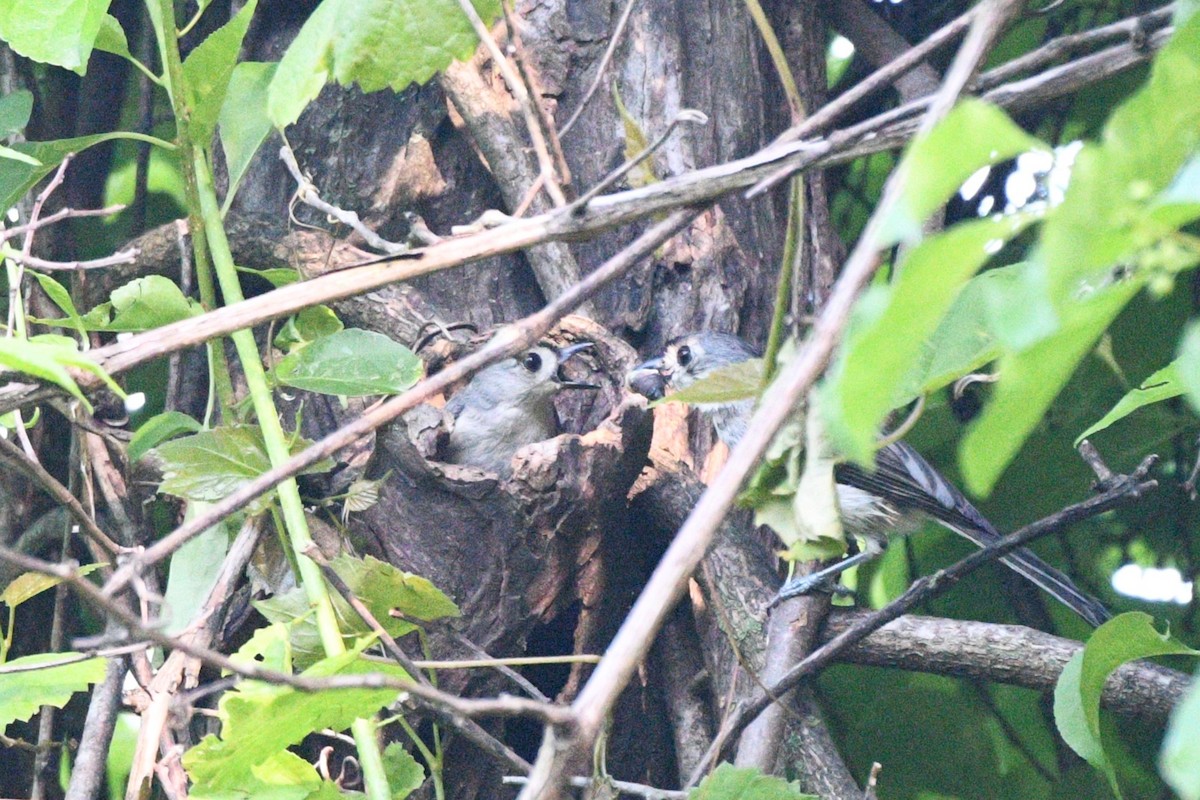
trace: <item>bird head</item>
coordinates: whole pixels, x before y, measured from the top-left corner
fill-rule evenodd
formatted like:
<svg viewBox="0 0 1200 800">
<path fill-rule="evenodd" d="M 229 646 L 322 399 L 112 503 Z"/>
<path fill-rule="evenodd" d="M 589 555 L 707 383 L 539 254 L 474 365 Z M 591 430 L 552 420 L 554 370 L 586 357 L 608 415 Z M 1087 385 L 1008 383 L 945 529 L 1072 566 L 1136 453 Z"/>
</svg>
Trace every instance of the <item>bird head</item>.
<svg viewBox="0 0 1200 800">
<path fill-rule="evenodd" d="M 569 378 L 563 368 L 564 364 L 577 353 L 594 347 L 591 342 L 582 342 L 559 349 L 547 343 L 542 343 L 480 372 L 472 382 L 483 386 L 487 394 L 497 399 L 503 398 L 514 404 L 533 403 L 547 400 L 563 389 L 599 389 L 597 385 Z"/>
<path fill-rule="evenodd" d="M 756 357 L 756 351 L 749 345 L 735 335 L 713 332 L 687 334 L 671 341 L 661 356 L 645 361 L 632 369 L 625 379 L 629 388 L 653 400 L 662 397 L 667 390 L 678 391 L 721 368 Z"/>
</svg>

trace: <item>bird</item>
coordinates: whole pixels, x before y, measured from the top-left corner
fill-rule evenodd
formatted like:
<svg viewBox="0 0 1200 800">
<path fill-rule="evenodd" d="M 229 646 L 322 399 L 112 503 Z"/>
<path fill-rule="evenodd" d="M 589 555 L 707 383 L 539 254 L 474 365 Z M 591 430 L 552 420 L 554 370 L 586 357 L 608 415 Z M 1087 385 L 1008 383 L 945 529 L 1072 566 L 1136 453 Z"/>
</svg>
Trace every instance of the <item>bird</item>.
<svg viewBox="0 0 1200 800">
<path fill-rule="evenodd" d="M 576 354 L 593 347 L 592 342 L 581 342 L 559 349 L 546 341 L 535 347 L 483 369 L 462 389 L 451 397 L 445 408 L 455 419 L 444 454 L 446 462 L 478 467 L 506 478 L 511 474 L 511 460 L 516 451 L 524 445 L 554 437 L 560 429 L 552 400 L 563 389 L 596 390 L 598 385 L 569 379 L 562 370 L 562 365 Z"/>
<path fill-rule="evenodd" d="M 879 556 L 887 546 L 888 537 L 917 531 L 925 516 L 983 548 L 1003 536 L 948 479 L 935 470 L 915 449 L 903 442 L 893 442 L 877 450 L 874 471 L 843 462 L 834 470 L 838 501 L 846 531 L 866 543 L 861 551 L 812 574 L 794 579 L 782 587 L 774 603 L 829 586 L 843 570 Z M 760 356 L 754 348 L 734 334 L 699 331 L 670 341 L 662 355 L 637 365 L 626 376 L 627 387 L 654 400 L 684 388 L 722 368 Z M 1051 595 L 1093 626 L 1100 626 L 1111 616 L 1102 603 L 1076 587 L 1070 578 L 1023 547 L 1001 558 L 1001 562 Z M 756 401 L 748 399 L 725 403 L 696 403 L 696 407 L 713 422 L 718 438 L 732 449 L 744 435 Z"/>
</svg>

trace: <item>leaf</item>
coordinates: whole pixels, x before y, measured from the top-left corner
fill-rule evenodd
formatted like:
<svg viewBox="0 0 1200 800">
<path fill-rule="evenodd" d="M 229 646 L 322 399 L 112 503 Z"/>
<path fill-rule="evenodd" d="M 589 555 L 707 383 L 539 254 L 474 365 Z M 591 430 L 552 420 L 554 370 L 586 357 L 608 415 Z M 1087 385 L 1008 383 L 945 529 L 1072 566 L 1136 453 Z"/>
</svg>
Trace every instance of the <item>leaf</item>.
<svg viewBox="0 0 1200 800">
<path fill-rule="evenodd" d="M 221 571 L 230 542 L 229 531 L 223 522 L 208 528 L 183 544 L 170 560 L 165 594 L 164 631 L 172 636 L 185 628 L 202 608 Z M 210 504 L 193 500 L 187 504 L 184 516 L 185 524 L 209 508 Z"/>
<path fill-rule="evenodd" d="M 71 325 L 82 337 L 87 333 L 85 328 L 68 290 L 50 276 L 33 271 L 28 272 L 38 281 L 41 287 L 46 294 L 65 315 Z"/>
<path fill-rule="evenodd" d="M 783 540 L 795 558 L 833 557 L 846 551 L 846 540 L 838 504 L 838 498 L 834 476 L 835 460 L 830 453 L 822 425 L 819 404 L 814 400 L 805 419 L 805 438 L 804 464 L 792 503 L 798 536 L 794 541 Z"/>
<path fill-rule="evenodd" d="M 199 311 L 198 307 L 186 298 L 174 282 L 164 276 L 153 275 L 136 279 L 114 290 L 110 295 L 114 316 L 110 323 L 100 330 L 115 332 L 131 331 L 138 332 L 158 327 L 193 316 Z"/>
<path fill-rule="evenodd" d="M 1170 721 L 1163 743 L 1159 760 L 1160 774 L 1183 800 L 1200 800 L 1200 680 L 1194 679 L 1192 684 L 1180 702 L 1171 712 Z"/>
<path fill-rule="evenodd" d="M 112 14 L 105 14 L 95 41 L 95 49 L 113 54 L 130 61 L 135 60 L 129 48 L 126 35 L 118 20 Z"/>
<path fill-rule="evenodd" d="M 872 462 L 877 433 L 887 414 L 901 403 L 905 380 L 920 360 L 926 342 L 949 311 L 967 280 L 996 252 L 996 246 L 1018 234 L 1036 219 L 1036 215 L 1027 214 L 961 223 L 911 249 L 897 269 L 898 275 L 893 285 L 872 293 L 873 297 L 861 306 L 861 318 L 852 328 L 837 363 L 820 391 L 835 449 L 864 464 Z"/>
<path fill-rule="evenodd" d="M 220 139 L 229 173 L 229 185 L 224 202 L 225 209 L 229 206 L 255 154 L 274 127 L 266 113 L 268 88 L 278 65 L 273 62 L 242 62 L 235 66 L 229 79 L 226 95 L 219 114 Z M 283 285 L 268 277 L 267 273 L 289 273 L 292 281 L 297 279 L 295 270 L 289 269 L 257 271 L 277 286 Z"/>
<path fill-rule="evenodd" d="M 1187 398 L 1193 409 L 1200 413 L 1200 321 L 1193 321 L 1185 329 L 1180 341 L 1178 357 L 1174 363 L 1177 367 L 1176 377 Z"/>
<path fill-rule="evenodd" d="M 417 629 L 411 620 L 428 621 L 459 615 L 459 608 L 426 578 L 399 570 L 391 565 L 369 556 L 361 559 L 342 554 L 331 561 L 331 566 L 390 635 L 397 638 Z M 253 604 L 272 623 L 294 623 L 290 640 L 298 663 L 310 663 L 321 654 L 319 638 L 307 596 L 302 588 L 295 588 L 285 593 Z M 333 595 L 333 602 L 339 621 L 339 628 L 348 642 L 373 633 L 371 629 L 339 595 Z M 390 614 L 394 610 L 399 611 L 403 619 Z"/>
<path fill-rule="evenodd" d="M 87 408 L 91 410 L 90 402 L 84 397 L 77 383 L 67 370 L 68 366 L 90 372 L 98 377 L 120 396 L 124 398 L 124 391 L 103 369 L 86 355 L 75 350 L 73 342 L 65 344 L 57 340 L 53 342 L 20 339 L 16 337 L 0 338 L 0 375 L 6 369 L 22 372 L 40 379 L 56 384 L 84 403 Z"/>
<path fill-rule="evenodd" d="M 903 241 L 915 241 L 921 237 L 923 224 L 933 212 L 942 207 L 974 172 L 984 166 L 995 164 L 1029 150 L 1049 150 L 1046 145 L 1023 131 L 1001 110 L 981 100 L 964 99 L 930 131 L 910 144 L 898 169 L 903 170 L 904 181 L 900 198 L 882 222 L 880 245 L 886 246 Z"/>
<path fill-rule="evenodd" d="M 816 796 L 800 792 L 799 782 L 788 782 L 777 776 L 763 774 L 759 769 L 752 767 L 739 768 L 724 762 L 719 766 L 688 794 L 688 800 L 819 800 Z"/>
<path fill-rule="evenodd" d="M 106 659 L 98 657 L 36 669 L 17 671 L 22 668 L 53 664 L 78 654 L 69 652 L 36 654 L 7 661 L 0 670 L 0 730 L 14 721 L 28 720 L 43 704 L 62 708 L 76 692 L 85 691 L 90 685 L 103 680 L 106 668 Z"/>
<path fill-rule="evenodd" d="M 299 389 L 333 395 L 352 396 L 399 393 L 414 385 L 423 373 L 422 362 L 412 351 L 382 334 L 359 329 L 347 329 L 318 339 L 283 358 L 275 367 L 275 376 L 281 384 Z"/>
<path fill-rule="evenodd" d="M 131 464 L 139 460 L 151 449 L 169 439 L 188 433 L 195 433 L 203 430 L 203 426 L 190 416 L 177 411 L 167 411 L 154 416 L 142 423 L 134 434 L 127 448 L 127 457 Z"/>
<path fill-rule="evenodd" d="M 117 715 L 112 738 L 109 745 L 106 762 L 106 782 L 108 789 L 108 797 L 113 798 L 123 797 L 134 758 L 140 726 L 140 717 L 134 713 L 122 712 Z"/>
<path fill-rule="evenodd" d="M 1073 373 L 1080 360 L 1088 353 L 1111 322 L 1141 288 L 1141 281 L 1131 280 L 1110 287 L 1066 309 L 1061 330 L 1024 351 L 1004 355 L 1000 361 L 1000 378 L 990 401 L 983 413 L 971 426 L 960 445 L 959 451 L 962 473 L 969 490 L 982 495 L 989 493 L 1003 471 L 1015 456 L 1029 434 L 1045 416 L 1046 411 Z"/>
<path fill-rule="evenodd" d="M 1179 376 L 1179 361 L 1177 360 L 1147 377 L 1139 387 L 1127 392 L 1109 412 L 1079 435 L 1073 445 L 1077 447 L 1081 441 L 1110 426 L 1140 408 L 1177 397 L 1185 391 Z M 1200 363 L 1196 363 L 1196 368 L 1200 370 Z"/>
<path fill-rule="evenodd" d="M 34 4 L 23 0 L 0 0 L 0 38 L 7 42 L 16 52 L 32 60 L 62 67 L 83 75 L 95 41 L 107 11 L 110 0 L 38 0 Z"/>
<path fill-rule="evenodd" d="M 271 464 L 258 426 L 236 425 L 220 427 L 158 445 L 151 452 L 161 461 L 163 478 L 158 491 L 192 500 L 217 502 L 269 469 Z M 296 436 L 289 449 L 293 455 L 312 443 Z M 327 470 L 332 465 L 327 459 L 304 471 L 309 473 Z"/>
<path fill-rule="evenodd" d="M 625 138 L 624 154 L 625 160 L 631 160 L 646 150 L 651 143 L 638 123 L 628 111 L 621 98 L 617 84 L 613 82 L 612 93 L 615 107 L 621 120 Z M 630 171 L 626 177 L 626 181 L 631 187 L 638 188 L 652 184 L 660 180 L 653 170 L 653 158 L 647 158 Z"/>
<path fill-rule="evenodd" d="M 690 385 L 654 403 L 674 402 L 701 404 L 719 404 L 757 398 L 762 388 L 762 359 L 756 358 L 730 364 L 714 371 Z"/>
<path fill-rule="evenodd" d="M 189 132 L 194 141 L 206 145 L 214 133 L 242 42 L 248 28 L 258 0 L 248 0 L 239 12 L 220 28 L 208 35 L 187 57 L 183 64 L 191 115 Z"/>
<path fill-rule="evenodd" d="M 341 331 L 344 327 L 341 321 L 330 307 L 323 305 L 318 305 L 305 308 L 291 318 L 283 325 L 273 341 L 275 346 L 290 353 L 298 346 Z"/>
<path fill-rule="evenodd" d="M 1193 650 L 1154 629 L 1153 620 L 1147 613 L 1127 612 L 1108 621 L 1094 632 L 1081 653 L 1073 657 L 1061 674 L 1055 689 L 1054 712 L 1056 724 L 1064 740 L 1078 754 L 1107 775 L 1115 792 L 1120 796 L 1110 761 L 1105 754 L 1100 728 L 1100 702 L 1104 686 L 1109 676 L 1118 666 L 1129 661 L 1157 655 L 1200 655 L 1200 651 Z"/>
<path fill-rule="evenodd" d="M 0 137 L 6 137 L 23 131 L 28 123 L 32 112 L 33 104 L 33 95 L 29 90 L 20 89 L 0 98 Z"/>
<path fill-rule="evenodd" d="M 183 763 L 193 781 L 206 791 L 238 789 L 259 765 L 300 741 L 312 731 L 328 728 L 341 731 L 357 719 L 369 718 L 398 696 L 396 689 L 329 689 L 319 692 L 302 692 L 290 687 L 243 680 L 236 689 L 225 693 L 220 700 L 218 713 L 223 722 L 221 738 L 209 735 L 183 756 Z M 322 677 L 341 674 L 381 673 L 399 679 L 407 677 L 403 670 L 390 664 L 364 661 L 357 649 L 319 661 L 302 674 L 309 677 Z"/>
<path fill-rule="evenodd" d="M 269 282 L 273 287 L 278 288 L 299 281 L 300 277 L 296 270 L 292 268 L 279 268 L 257 269 L 239 266 L 235 268 L 240 272 L 247 274 L 255 275 Z"/>
<path fill-rule="evenodd" d="M 425 772 L 423 767 L 398 743 L 393 742 L 387 746 L 383 753 L 383 763 L 388 785 L 392 793 L 393 800 L 402 800 L 420 787 L 425 780 Z"/>
<path fill-rule="evenodd" d="M 294 123 L 308 103 L 314 99 L 331 77 L 344 87 L 356 82 L 365 93 L 390 87 L 398 92 L 414 82 L 423 83 L 454 60 L 471 56 L 479 40 L 456 0 L 325 0 L 309 18 L 284 55 L 269 88 L 268 114 L 278 128 Z M 473 0 L 473 4 L 486 25 L 499 14 L 499 0 Z"/>
<path fill-rule="evenodd" d="M 34 596 L 61 583 L 63 579 L 42 573 L 29 571 L 21 574 L 11 581 L 0 595 L 0 601 L 14 608 Z M 106 564 L 101 562 L 82 566 L 77 569 L 77 575 L 84 576 Z"/>
</svg>

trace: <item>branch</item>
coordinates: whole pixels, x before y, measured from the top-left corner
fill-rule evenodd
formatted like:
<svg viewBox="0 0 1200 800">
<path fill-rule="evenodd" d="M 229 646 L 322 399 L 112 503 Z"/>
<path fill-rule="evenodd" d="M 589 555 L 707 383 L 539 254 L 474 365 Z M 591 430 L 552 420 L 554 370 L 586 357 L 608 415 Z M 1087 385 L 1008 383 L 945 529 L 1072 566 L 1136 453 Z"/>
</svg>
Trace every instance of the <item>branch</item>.
<svg viewBox="0 0 1200 800">
<path fill-rule="evenodd" d="M 552 241 L 586 239 L 610 228 L 681 207 L 708 203 L 728 193 L 783 179 L 795 172 L 843 163 L 865 155 L 899 147 L 916 132 L 915 117 L 924 107 L 923 101 L 881 115 L 817 141 L 772 145 L 749 157 L 692 172 L 640 188 L 594 198 L 582 218 L 560 210 L 534 217 L 517 219 L 499 227 L 447 240 L 429 247 L 285 286 L 236 304 L 149 331 L 88 352 L 111 375 L 153 359 L 247 327 L 288 316 L 304 308 L 368 293 L 386 285 Z M 1011 110 L 1021 110 L 1037 103 L 1048 102 L 1148 61 L 1173 32 L 1168 28 L 1154 33 L 1143 45 L 1123 44 L 988 92 L 983 98 Z M 30 383 L 10 383 L 0 388 L 0 414 L 46 398 L 59 390 Z M 87 373 L 76 378 L 85 391 L 99 386 L 99 380 Z"/>
<path fill-rule="evenodd" d="M 781 696 L 828 665 L 849 647 L 879 628 L 920 604 L 947 590 L 959 580 L 990 561 L 995 560 L 1041 537 L 1135 499 L 1156 486 L 1156 481 L 1143 479 L 1141 466 L 1130 482 L 1124 482 L 1108 491 L 1040 520 L 973 552 L 952 566 L 933 575 L 919 578 L 897 599 L 878 611 L 871 613 L 819 648 L 789 671 L 786 676 L 770 688 L 770 694 L 760 693 L 731 716 L 710 749 L 706 762 L 715 762 L 728 743 L 771 702 L 771 696 Z M 693 784 L 703 773 L 699 770 L 691 776 Z"/>
<path fill-rule="evenodd" d="M 902 615 L 841 652 L 838 662 L 897 669 L 1015 685 L 1039 691 L 1052 691 L 1066 662 L 1083 648 L 1082 643 L 1020 626 L 909 615 Z M 1189 675 L 1148 662 L 1136 661 L 1116 669 L 1106 685 L 1101 703 L 1118 714 L 1146 719 L 1158 723 L 1164 722 L 1191 683 Z M 824 643 L 835 640 L 874 613 L 839 609 L 832 612 L 821 634 Z"/>
</svg>

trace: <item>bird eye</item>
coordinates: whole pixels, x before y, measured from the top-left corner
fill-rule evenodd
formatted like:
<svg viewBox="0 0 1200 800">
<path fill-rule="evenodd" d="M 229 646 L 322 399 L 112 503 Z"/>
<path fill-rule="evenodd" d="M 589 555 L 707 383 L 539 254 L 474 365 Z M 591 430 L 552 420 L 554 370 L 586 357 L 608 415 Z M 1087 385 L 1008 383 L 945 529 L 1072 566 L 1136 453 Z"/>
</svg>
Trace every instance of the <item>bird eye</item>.
<svg viewBox="0 0 1200 800">
<path fill-rule="evenodd" d="M 528 352 L 524 356 L 521 362 L 525 369 L 532 373 L 535 373 L 539 371 L 542 365 L 542 360 L 539 354 L 532 352 Z"/>
<path fill-rule="evenodd" d="M 676 361 L 681 366 L 686 367 L 692 362 L 692 354 L 690 348 L 686 345 L 678 348 L 676 355 Z"/>
</svg>

